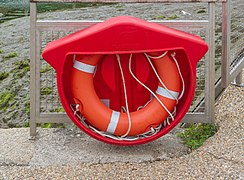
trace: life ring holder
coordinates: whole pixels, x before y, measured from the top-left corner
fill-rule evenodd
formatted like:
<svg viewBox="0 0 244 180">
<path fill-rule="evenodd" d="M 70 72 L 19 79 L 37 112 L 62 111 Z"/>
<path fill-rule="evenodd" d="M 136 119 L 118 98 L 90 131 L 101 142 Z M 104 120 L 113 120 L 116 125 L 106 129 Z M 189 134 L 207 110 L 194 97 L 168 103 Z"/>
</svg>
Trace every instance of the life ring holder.
<svg viewBox="0 0 244 180">
<path fill-rule="evenodd" d="M 137 134 L 134 136 L 127 136 L 130 132 L 131 126 L 130 122 L 131 124 L 130 114 L 128 110 L 128 105 L 125 109 L 128 119 L 127 119 L 129 123 L 130 124 L 126 133 L 121 136 L 122 135 L 118 136 L 113 135 L 113 132 L 108 133 L 103 131 L 99 130 L 93 126 L 86 123 L 85 117 L 81 115 L 81 111 L 83 111 L 80 105 L 80 101 L 77 101 L 77 98 L 74 98 L 77 104 L 73 105 L 71 105 L 72 111 L 73 111 L 75 116 L 81 121 L 83 125 L 89 128 L 96 133 L 108 138 L 121 141 L 132 141 L 147 137 L 152 136 L 156 134 L 163 128 L 170 124 L 174 120 L 174 116 L 176 112 L 176 110 L 175 106 L 178 102 L 178 101 L 182 96 L 184 92 L 184 81 L 178 64 L 176 59 L 175 58 L 175 52 L 171 52 L 171 59 L 174 63 L 176 70 L 177 68 L 178 74 L 178 79 L 180 79 L 182 88 L 181 89 L 181 93 L 176 94 L 178 95 L 173 95 L 174 92 L 169 90 L 165 85 L 159 76 L 151 60 L 158 61 L 162 60 L 166 55 L 167 57 L 167 51 L 160 56 L 154 57 L 156 56 L 150 56 L 149 54 L 145 53 L 144 54 L 148 61 L 158 78 L 160 83 L 163 87 L 164 89 L 164 93 L 170 97 L 172 100 L 173 98 L 175 102 L 174 104 L 173 111 L 170 112 L 161 100 L 148 88 L 139 81 L 135 76 L 131 70 L 131 66 L 129 66 L 130 72 L 131 74 L 137 81 L 139 83 L 144 87 L 148 89 L 159 103 L 165 110 L 167 113 L 165 120 L 164 120 L 156 126 L 152 127 L 147 131 L 139 134 Z M 94 65 L 99 62 L 99 58 L 93 65 L 86 64 L 75 61 L 74 67 L 76 67 L 73 69 L 78 69 L 84 72 L 85 73 L 91 74 L 95 71 Z M 116 55 L 118 62 L 119 66 L 120 64 L 119 55 Z M 124 81 L 122 68 L 120 67 L 121 73 L 123 81 Z M 124 85 L 125 98 L 127 97 L 126 92 L 126 88 Z M 141 108 L 139 109 L 144 108 L 151 102 L 148 102 L 144 107 L 139 107 Z M 131 61 L 132 53 L 130 56 L 130 63 Z M 116 127 L 112 129 L 114 130 L 117 127 L 115 126 Z M 112 120 L 111 118 L 110 121 Z"/>
</svg>

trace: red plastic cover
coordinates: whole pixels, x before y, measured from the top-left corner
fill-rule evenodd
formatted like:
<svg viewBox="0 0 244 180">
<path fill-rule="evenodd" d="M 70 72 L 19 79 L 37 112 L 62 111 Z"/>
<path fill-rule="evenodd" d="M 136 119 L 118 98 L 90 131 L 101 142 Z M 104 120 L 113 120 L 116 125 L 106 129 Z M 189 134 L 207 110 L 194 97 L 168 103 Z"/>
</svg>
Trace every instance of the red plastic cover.
<svg viewBox="0 0 244 180">
<path fill-rule="evenodd" d="M 43 57 L 48 63 L 54 67 L 57 73 L 57 82 L 60 99 L 66 112 L 73 122 L 82 130 L 91 136 L 101 141 L 119 145 L 132 145 L 145 143 L 156 139 L 170 131 L 173 127 L 177 125 L 187 112 L 191 104 L 194 95 L 196 80 L 196 63 L 204 56 L 208 49 L 208 45 L 199 37 L 194 35 L 154 23 L 145 21 L 134 17 L 124 16 L 113 18 L 52 42 L 47 45 L 43 52 Z M 96 74 L 94 78 L 95 89 L 99 97 L 112 109 L 119 111 L 121 106 L 125 104 L 124 99 L 124 94 L 121 90 L 123 87 L 120 73 L 116 59 L 115 54 L 120 54 L 122 67 L 124 71 L 125 75 L 128 98 L 129 98 L 130 111 L 134 111 L 140 106 L 145 104 L 150 98 L 150 93 L 146 90 L 133 79 L 129 73 L 128 68 L 128 64 L 129 54 L 133 53 L 133 59 L 132 68 L 138 78 L 154 91 L 157 89 L 158 81 L 143 54 L 145 52 L 167 51 L 176 52 L 176 58 L 180 67 L 185 83 L 185 93 L 182 99 L 177 105 L 177 112 L 174 121 L 168 126 L 164 128 L 158 133 L 148 138 L 131 141 L 119 141 L 101 136 L 87 128 L 79 121 L 70 108 L 70 104 L 73 103 L 72 97 L 70 91 L 70 71 L 73 65 L 73 54 L 105 54 L 104 58 L 97 66 Z"/>
</svg>

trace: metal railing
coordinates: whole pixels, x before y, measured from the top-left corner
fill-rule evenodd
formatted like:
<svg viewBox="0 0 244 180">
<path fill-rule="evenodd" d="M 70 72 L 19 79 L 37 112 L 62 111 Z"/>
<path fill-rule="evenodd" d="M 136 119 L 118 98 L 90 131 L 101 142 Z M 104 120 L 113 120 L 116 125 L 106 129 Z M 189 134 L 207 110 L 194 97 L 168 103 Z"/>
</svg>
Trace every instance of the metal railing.
<svg viewBox="0 0 244 180">
<path fill-rule="evenodd" d="M 87 27 L 100 21 L 95 20 L 91 21 L 83 20 L 37 20 L 37 3 L 48 2 L 109 2 L 136 3 L 138 2 L 147 4 L 148 3 L 197 3 L 201 2 L 206 4 L 208 10 L 206 19 L 202 20 L 166 20 L 154 21 L 170 27 L 187 31 L 201 36 L 209 44 L 209 51 L 201 61 L 197 64 L 197 86 L 195 94 L 195 98 L 187 114 L 181 122 L 193 122 L 214 123 L 215 82 L 213 80 L 215 77 L 215 7 L 217 2 L 221 2 L 222 10 L 222 34 L 222 69 L 221 74 L 222 80 L 219 80 L 219 84 L 216 90 L 217 94 L 230 83 L 230 59 L 230 38 L 229 34 L 230 30 L 230 19 L 229 15 L 230 11 L 230 1 L 222 0 L 194 0 L 30 0 L 31 38 L 31 89 L 30 132 L 31 136 L 36 136 L 36 123 L 58 123 L 71 122 L 67 116 L 63 111 L 62 107 L 58 98 L 55 76 L 55 71 L 44 61 L 40 55 L 47 43 L 64 36 Z M 235 70 L 234 79 L 241 71 Z"/>
<path fill-rule="evenodd" d="M 244 67 L 244 51 L 243 47 L 244 37 L 243 30 L 244 32 L 244 19 L 243 4 L 238 4 L 238 1 L 227 0 L 229 1 L 222 3 L 222 41 L 221 72 L 221 76 L 217 79 L 216 84 L 216 97 L 218 97 L 221 93 L 230 83 L 234 81 L 238 85 L 242 85 L 242 71 Z M 235 14 L 233 8 L 237 9 Z"/>
<path fill-rule="evenodd" d="M 235 78 L 235 83 L 240 86 L 243 82 L 242 81 L 242 70 L 240 70 L 244 68 L 244 14 L 243 7 L 244 9 L 244 4 L 239 4 L 235 1 L 233 1 L 230 8 L 232 12 L 236 9 L 235 11 L 239 13 L 232 13 L 231 16 L 231 25 L 230 29 L 231 33 L 230 38 L 230 61 L 231 59 L 230 66 L 230 75 L 231 73 L 230 81 Z"/>
</svg>

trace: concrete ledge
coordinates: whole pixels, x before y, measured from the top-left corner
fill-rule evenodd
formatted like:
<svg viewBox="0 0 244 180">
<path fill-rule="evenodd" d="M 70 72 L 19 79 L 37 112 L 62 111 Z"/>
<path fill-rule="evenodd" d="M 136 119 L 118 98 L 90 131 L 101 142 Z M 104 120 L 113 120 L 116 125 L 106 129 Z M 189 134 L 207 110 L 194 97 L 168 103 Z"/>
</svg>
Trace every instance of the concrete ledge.
<svg viewBox="0 0 244 180">
<path fill-rule="evenodd" d="M 93 139 L 82 133 L 75 134 L 64 129 L 38 129 L 38 135 L 36 140 L 29 140 L 29 128 L 16 128 L 14 129 L 0 129 L 0 144 L 3 144 L 0 148 L 0 166 L 37 166 L 60 165 L 77 165 L 81 163 L 98 164 L 116 162 L 150 162 L 160 160 L 167 160 L 173 157 L 178 157 L 187 153 L 187 149 L 174 134 L 168 134 L 156 141 L 144 145 L 129 147 L 116 146 L 103 143 Z"/>
</svg>

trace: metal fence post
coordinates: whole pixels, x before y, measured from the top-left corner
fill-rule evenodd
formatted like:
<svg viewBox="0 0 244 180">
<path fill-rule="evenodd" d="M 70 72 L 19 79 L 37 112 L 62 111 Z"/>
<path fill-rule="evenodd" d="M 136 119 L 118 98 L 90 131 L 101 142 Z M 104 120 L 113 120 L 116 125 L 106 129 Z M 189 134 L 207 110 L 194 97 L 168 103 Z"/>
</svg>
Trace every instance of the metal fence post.
<svg viewBox="0 0 244 180">
<path fill-rule="evenodd" d="M 237 76 L 235 80 L 236 85 L 243 87 L 244 87 L 244 85 L 242 77 L 242 70 Z"/>
<path fill-rule="evenodd" d="M 226 2 L 222 2 L 222 53 L 221 72 L 221 82 L 222 88 L 227 88 L 230 82 L 230 43 L 231 25 L 231 4 L 231 0 L 227 0 Z"/>
<path fill-rule="evenodd" d="M 36 100 L 37 102 L 36 93 L 36 86 L 35 86 L 37 82 L 36 79 L 36 53 L 38 53 L 36 50 L 36 23 L 37 15 L 36 11 L 37 11 L 36 3 L 31 2 L 30 5 L 30 135 L 33 139 L 36 135 L 36 116 L 37 118 L 36 109 Z"/>
<path fill-rule="evenodd" d="M 209 2 L 208 5 L 208 10 L 209 14 L 208 18 L 209 24 L 208 29 L 209 43 L 208 62 L 206 62 L 206 71 L 207 69 L 206 76 L 206 83 L 205 81 L 206 89 L 206 93 L 205 95 L 206 99 L 205 103 L 206 113 L 209 120 L 209 122 L 214 123 L 214 114 L 215 94 L 215 3 L 213 2 Z"/>
</svg>

